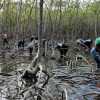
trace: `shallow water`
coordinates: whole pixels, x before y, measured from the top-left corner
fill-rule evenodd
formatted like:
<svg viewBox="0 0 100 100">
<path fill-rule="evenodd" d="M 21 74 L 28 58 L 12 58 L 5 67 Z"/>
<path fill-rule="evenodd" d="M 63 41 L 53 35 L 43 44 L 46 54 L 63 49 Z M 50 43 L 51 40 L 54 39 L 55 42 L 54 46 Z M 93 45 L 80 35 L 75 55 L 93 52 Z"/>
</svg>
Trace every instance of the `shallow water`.
<svg viewBox="0 0 100 100">
<path fill-rule="evenodd" d="M 45 90 L 47 90 L 53 96 L 55 100 L 65 100 L 65 96 L 63 92 L 63 91 L 59 85 L 57 87 L 57 84 L 62 83 L 66 84 L 71 87 L 70 88 L 65 86 L 66 85 L 61 85 L 67 90 L 68 96 L 68 100 L 100 100 L 100 99 L 98 99 L 100 96 L 98 96 L 100 93 L 100 80 L 95 79 L 95 76 L 92 71 L 91 73 L 91 68 L 85 63 L 81 62 L 81 61 L 78 63 L 76 68 L 71 69 L 70 66 L 66 66 L 66 62 L 62 63 L 60 63 L 56 62 L 56 60 L 50 60 L 47 62 L 49 62 L 47 67 L 45 68 L 49 71 L 48 72 L 54 73 L 53 77 L 50 78 L 47 85 L 46 84 Z M 33 84 L 32 82 L 28 81 L 27 82 L 21 80 L 21 78 L 19 79 L 23 71 L 24 70 L 26 69 L 28 65 L 31 61 L 29 58 L 28 54 L 26 52 L 22 54 L 20 54 L 16 57 L 14 59 L 10 59 L 1 57 L 0 60 L 0 96 L 0 100 L 18 100 L 23 100 L 25 94 L 22 95 L 20 92 L 29 87 Z M 43 92 L 43 97 L 47 100 L 51 100 L 49 94 L 48 96 L 46 92 Z M 25 100 L 36 100 L 30 95 L 27 96 L 29 97 Z M 87 68 L 86 66 L 84 67 L 83 65 L 87 65 Z M 78 77 L 78 76 L 82 76 L 83 77 Z M 13 99 L 12 98 L 12 97 L 16 97 Z M 74 91 L 75 93 L 72 92 Z M 56 63 L 54 63 L 55 61 Z M 24 84 L 22 83 L 24 82 Z M 19 92 L 19 96 L 18 94 Z M 63 97 L 62 95 L 63 93 Z"/>
</svg>

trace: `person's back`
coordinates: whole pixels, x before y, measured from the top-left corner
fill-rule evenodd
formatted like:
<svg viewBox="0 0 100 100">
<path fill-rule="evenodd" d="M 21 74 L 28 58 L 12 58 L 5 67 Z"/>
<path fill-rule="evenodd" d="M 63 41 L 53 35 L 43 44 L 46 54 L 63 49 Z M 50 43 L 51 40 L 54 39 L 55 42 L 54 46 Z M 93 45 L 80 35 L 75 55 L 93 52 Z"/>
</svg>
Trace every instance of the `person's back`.
<svg viewBox="0 0 100 100">
<path fill-rule="evenodd" d="M 84 41 L 84 46 L 89 47 L 87 48 L 91 48 L 91 47 L 93 43 L 94 42 L 90 39 L 88 39 Z"/>
<path fill-rule="evenodd" d="M 60 49 L 62 45 L 62 43 L 58 43 L 56 47 L 58 49 Z"/>
<path fill-rule="evenodd" d="M 77 39 L 76 42 L 76 44 L 83 46 L 84 42 L 84 40 L 82 39 Z"/>
<path fill-rule="evenodd" d="M 33 44 L 34 40 L 33 42 L 34 38 L 35 37 L 31 37 L 30 41 L 28 45 L 28 48 L 33 48 L 34 42 Z"/>
<path fill-rule="evenodd" d="M 31 41 L 28 46 L 28 48 L 33 48 L 33 43 L 34 45 L 33 41 Z"/>
<path fill-rule="evenodd" d="M 28 45 L 28 47 L 30 55 L 32 55 L 33 47 L 33 43 L 34 45 L 33 41 L 33 37 L 32 36 Z"/>
<path fill-rule="evenodd" d="M 18 48 L 23 47 L 24 49 L 25 43 L 24 39 L 22 39 L 18 41 Z"/>
<path fill-rule="evenodd" d="M 95 47 L 92 48 L 90 52 L 97 64 L 97 70 L 99 68 L 100 70 L 100 37 L 96 39 L 95 42 Z"/>
</svg>

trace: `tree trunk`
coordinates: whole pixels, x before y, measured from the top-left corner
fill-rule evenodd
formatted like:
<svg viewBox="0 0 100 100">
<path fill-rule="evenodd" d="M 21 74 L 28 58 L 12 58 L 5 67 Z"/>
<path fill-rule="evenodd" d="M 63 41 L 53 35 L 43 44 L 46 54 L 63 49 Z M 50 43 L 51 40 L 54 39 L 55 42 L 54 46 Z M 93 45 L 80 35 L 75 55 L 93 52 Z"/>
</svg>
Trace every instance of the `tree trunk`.
<svg viewBox="0 0 100 100">
<path fill-rule="evenodd" d="M 97 37 L 97 15 L 95 15 L 95 20 L 94 18 L 95 24 L 95 28 L 94 26 L 95 30 L 95 37 Z"/>
<path fill-rule="evenodd" d="M 36 75 L 39 70 L 40 70 L 39 65 L 40 64 L 41 65 L 42 51 L 42 28 L 43 14 L 43 0 L 40 0 L 40 27 L 38 35 L 38 51 L 36 56 L 28 67 L 23 74 L 23 78 L 29 78 L 27 79 L 32 78 L 34 78 L 35 82 L 36 82 Z M 34 68 L 34 71 L 33 69 L 31 70 L 29 69 Z M 32 76 L 33 77 L 31 77 L 31 76 Z"/>
<path fill-rule="evenodd" d="M 42 30 L 43 24 L 43 0 L 40 0 L 40 24 L 38 36 L 38 54 L 39 52 L 38 62 L 41 63 L 42 53 L 42 34 L 43 28 Z"/>
</svg>

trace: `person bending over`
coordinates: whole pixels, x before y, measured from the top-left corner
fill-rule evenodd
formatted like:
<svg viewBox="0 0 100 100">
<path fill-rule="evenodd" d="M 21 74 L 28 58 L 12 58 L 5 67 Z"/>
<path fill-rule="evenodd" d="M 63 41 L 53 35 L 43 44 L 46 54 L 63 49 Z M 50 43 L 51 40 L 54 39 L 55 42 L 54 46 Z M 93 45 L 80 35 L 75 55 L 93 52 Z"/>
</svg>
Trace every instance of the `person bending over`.
<svg viewBox="0 0 100 100">
<path fill-rule="evenodd" d="M 82 39 L 77 39 L 76 42 L 77 45 L 83 46 L 84 44 L 84 40 Z"/>
<path fill-rule="evenodd" d="M 23 47 L 23 49 L 25 45 L 25 41 L 24 40 L 20 40 L 18 43 L 18 48 Z"/>
<path fill-rule="evenodd" d="M 95 45 L 91 50 L 90 52 L 97 64 L 97 69 L 99 69 L 100 71 L 100 37 L 95 40 Z"/>
<path fill-rule="evenodd" d="M 87 49 L 88 52 L 91 48 L 93 43 L 94 42 L 90 39 L 84 41 L 84 45 Z"/>
<path fill-rule="evenodd" d="M 77 38 L 76 43 L 81 46 L 86 48 L 86 51 L 90 51 L 91 47 L 92 47 L 93 41 L 90 39 L 84 40 L 82 39 L 78 39 Z"/>
<path fill-rule="evenodd" d="M 60 53 L 60 59 L 62 59 L 65 55 L 66 57 L 67 51 L 68 53 L 69 46 L 65 45 L 67 44 L 62 43 L 58 43 L 56 47 L 59 51 Z"/>
</svg>

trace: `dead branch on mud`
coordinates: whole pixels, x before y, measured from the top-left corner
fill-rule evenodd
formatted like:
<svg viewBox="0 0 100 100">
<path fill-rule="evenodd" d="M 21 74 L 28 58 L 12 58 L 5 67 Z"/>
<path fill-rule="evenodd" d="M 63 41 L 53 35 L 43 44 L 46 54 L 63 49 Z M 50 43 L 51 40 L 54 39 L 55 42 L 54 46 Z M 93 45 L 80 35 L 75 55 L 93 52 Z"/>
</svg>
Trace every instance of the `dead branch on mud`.
<svg viewBox="0 0 100 100">
<path fill-rule="evenodd" d="M 23 73 L 22 78 L 30 79 L 34 78 L 35 84 L 37 80 L 36 75 L 36 74 L 40 69 L 37 65 L 38 53 L 37 54 L 33 60 L 32 61 L 30 65 L 29 63 L 29 65 Z M 33 70 L 33 68 L 34 68 L 34 69 Z"/>
</svg>

